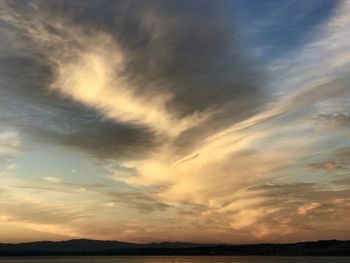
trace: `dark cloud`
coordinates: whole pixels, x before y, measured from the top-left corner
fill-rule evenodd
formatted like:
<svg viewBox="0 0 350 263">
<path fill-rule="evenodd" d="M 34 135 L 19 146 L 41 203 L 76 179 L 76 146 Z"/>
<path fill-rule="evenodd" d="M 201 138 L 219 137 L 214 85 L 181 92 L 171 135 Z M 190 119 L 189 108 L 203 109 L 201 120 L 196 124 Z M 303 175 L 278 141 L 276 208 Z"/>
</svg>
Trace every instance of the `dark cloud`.
<svg viewBox="0 0 350 263">
<path fill-rule="evenodd" d="M 127 18 L 123 20 L 122 24 L 134 29 L 127 32 L 137 32 L 138 38 L 124 31 L 116 37 L 123 42 L 128 61 L 126 67 L 126 74 L 141 92 L 151 91 L 146 97 L 160 91 L 169 91 L 175 97 L 167 104 L 168 109 L 183 117 L 199 112 L 211 112 L 215 115 L 200 126 L 183 132 L 174 143 L 177 148 L 185 149 L 210 133 L 248 117 L 259 111 L 266 100 L 263 88 L 264 82 L 259 66 L 255 64 L 245 51 L 240 42 L 240 35 L 234 24 L 233 13 L 234 6 L 232 1 L 201 1 L 197 3 L 189 1 L 148 1 L 140 5 L 133 2 L 127 7 Z"/>
<path fill-rule="evenodd" d="M 215 107 L 222 108 L 223 104 L 227 103 L 241 112 L 250 109 L 253 104 L 256 108 L 261 102 L 256 98 L 261 94 L 261 81 L 260 68 L 255 64 L 244 50 L 233 17 L 234 2 L 229 0 L 217 2 L 206 0 L 195 2 L 183 0 L 119 1 L 70 1 L 52 2 L 42 1 L 40 7 L 55 15 L 67 16 L 88 31 L 102 30 L 113 36 L 116 43 L 121 46 L 126 58 L 125 75 L 138 91 L 150 98 L 160 91 L 169 90 L 174 95 L 174 99 L 170 101 L 168 107 L 181 115 L 185 115 Z"/>
<path fill-rule="evenodd" d="M 101 118 L 94 118 L 92 114 L 88 116 L 79 116 L 79 119 L 74 122 L 70 122 L 69 118 L 66 124 L 70 125 L 65 132 L 57 132 L 57 130 L 52 130 L 44 129 L 41 127 L 32 127 L 28 129 L 37 139 L 45 139 L 52 142 L 69 148 L 82 150 L 95 157 L 106 159 L 114 159 L 137 158 L 147 153 L 147 149 L 152 148 L 154 140 L 153 134 L 145 129 L 140 128 L 130 125 L 130 126 L 105 120 Z"/>
<path fill-rule="evenodd" d="M 239 35 L 234 25 L 232 14 L 233 6 L 231 1 L 214 2 L 205 0 L 198 3 L 180 0 L 181 1 L 148 1 L 141 5 L 133 1 L 130 9 L 132 16 L 124 23 L 134 25 L 144 41 L 139 41 L 135 49 L 132 43 L 135 38 L 130 39 L 125 34 L 121 36 L 122 42 L 126 41 L 127 58 L 131 58 L 127 67 L 131 77 L 135 76 L 139 87 L 144 86 L 169 89 L 175 98 L 167 106 L 181 115 L 191 114 L 195 111 L 203 111 L 214 106 L 220 108 L 226 103 L 243 100 L 247 103 L 251 102 L 259 90 L 259 86 L 254 82 L 258 79 L 256 70 L 246 57 L 240 44 Z M 144 22 L 150 24 L 145 29 Z"/>
<path fill-rule="evenodd" d="M 102 32 L 112 36 L 113 40 L 121 49 L 125 58 L 122 75 L 134 88 L 139 96 L 151 100 L 156 94 L 171 94 L 172 98 L 166 105 L 167 109 L 179 118 L 202 112 L 215 113 L 213 117 L 199 127 L 186 131 L 175 141 L 174 146 L 180 148 L 190 145 L 209 133 L 252 115 L 261 109 L 266 100 L 262 87 L 263 83 L 260 69 L 245 52 L 240 40 L 240 35 L 234 24 L 232 16 L 234 7 L 233 1 L 215 1 L 202 0 L 198 2 L 180 0 L 174 1 L 112 1 L 9 1 L 7 7 L 24 16 L 22 21 L 8 21 L 3 18 L 1 34 L 7 42 L 17 42 L 12 49 L 6 48 L 6 52 L 0 58 L 0 72 L 2 80 L 1 97 L 1 120 L 20 127 L 33 135 L 62 145 L 80 149 L 100 158 L 120 158 L 143 154 L 155 144 L 154 134 L 149 128 L 129 123 L 120 123 L 104 119 L 96 111 L 63 98 L 49 89 L 54 77 L 54 66 L 49 56 L 60 52 L 61 43 L 75 50 L 84 50 L 83 43 L 77 42 L 49 21 L 64 22 L 69 26 L 77 27 L 86 35 Z M 37 47 L 30 39 L 30 28 L 35 16 L 37 24 L 53 37 L 63 40 L 57 44 L 46 41 L 44 46 Z M 24 28 L 15 24 L 27 22 Z"/>
<path fill-rule="evenodd" d="M 1 112 L 0 117 L 0 121 L 6 125 L 18 128 L 24 132 L 29 134 L 42 141 L 49 141 L 67 147 L 79 149 L 99 158 L 109 158 L 134 157 L 139 155 L 152 146 L 155 139 L 153 135 L 147 128 L 131 124 L 117 123 L 106 119 L 94 110 L 60 97 L 56 94 L 47 90 L 52 80 L 50 66 L 46 64 L 40 58 L 31 56 L 27 57 L 14 56 L 0 58 L 0 72 L 3 84 L 1 89 L 0 104 Z"/>
</svg>

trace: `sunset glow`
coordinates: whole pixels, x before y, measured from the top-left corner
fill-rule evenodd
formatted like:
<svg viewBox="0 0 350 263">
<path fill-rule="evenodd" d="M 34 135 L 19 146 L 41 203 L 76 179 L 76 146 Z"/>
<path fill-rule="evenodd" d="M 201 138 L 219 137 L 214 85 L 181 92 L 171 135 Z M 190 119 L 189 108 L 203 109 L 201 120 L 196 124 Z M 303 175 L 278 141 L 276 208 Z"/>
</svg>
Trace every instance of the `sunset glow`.
<svg viewBox="0 0 350 263">
<path fill-rule="evenodd" d="M 15 242 L 83 238 L 137 242 L 180 241 L 224 243 L 288 242 L 325 239 L 349 239 L 350 195 L 350 13 L 350 1 L 304 0 L 276 0 L 190 1 L 180 0 L 120 1 L 116 0 L 88 1 L 0 0 L 0 242 Z"/>
</svg>

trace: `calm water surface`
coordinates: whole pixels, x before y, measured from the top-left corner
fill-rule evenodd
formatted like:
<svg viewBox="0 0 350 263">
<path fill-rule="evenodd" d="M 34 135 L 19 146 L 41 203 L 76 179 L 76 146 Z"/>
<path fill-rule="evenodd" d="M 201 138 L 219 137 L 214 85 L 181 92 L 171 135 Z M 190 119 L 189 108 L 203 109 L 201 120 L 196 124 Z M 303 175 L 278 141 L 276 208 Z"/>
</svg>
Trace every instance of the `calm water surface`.
<svg viewBox="0 0 350 263">
<path fill-rule="evenodd" d="M 180 256 L 176 257 L 169 257 L 171 256 L 164 257 L 160 256 L 136 257 L 131 256 L 127 257 L 122 257 L 117 256 L 113 257 L 41 257 L 19 258 L 0 258 L 0 263 L 64 263 L 68 262 L 77 263 L 145 263 L 350 263 L 350 257 L 199 257 L 201 256 L 193 257 L 188 256 L 184 257 Z"/>
</svg>

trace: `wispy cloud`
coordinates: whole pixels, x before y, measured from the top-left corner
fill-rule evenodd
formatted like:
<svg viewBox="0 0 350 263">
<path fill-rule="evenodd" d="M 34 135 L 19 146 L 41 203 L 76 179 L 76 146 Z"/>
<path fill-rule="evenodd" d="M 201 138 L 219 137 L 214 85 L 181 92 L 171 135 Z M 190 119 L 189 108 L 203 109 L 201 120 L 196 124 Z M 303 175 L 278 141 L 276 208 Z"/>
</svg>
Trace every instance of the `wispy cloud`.
<svg viewBox="0 0 350 263">
<path fill-rule="evenodd" d="M 21 143 L 18 132 L 14 131 L 4 131 L 0 133 L 0 153 L 2 153 L 15 152 L 19 150 L 21 146 Z"/>
<path fill-rule="evenodd" d="M 79 158 L 58 164 L 71 173 L 61 174 L 45 170 L 35 174 L 21 170 L 16 177 L 8 179 L 6 189 L 13 197 L 0 201 L 0 211 L 5 211 L 2 223 L 11 221 L 20 226 L 57 235 L 121 239 L 136 241 L 152 241 L 158 239 L 228 242 L 287 241 L 311 238 L 327 238 L 327 226 L 338 239 L 348 234 L 341 231 L 346 224 L 349 191 L 347 184 L 333 181 L 344 175 L 348 164 L 349 149 L 344 143 L 348 130 L 349 64 L 349 1 L 340 2 L 327 19 L 312 27 L 313 32 L 291 51 L 261 62 L 245 45 L 245 25 L 240 25 L 235 18 L 235 9 L 239 10 L 240 1 L 201 1 L 201 6 L 191 1 L 119 1 L 69 2 L 28 1 L 23 3 L 2 0 L 0 4 L 0 35 L 3 40 L 0 44 L 0 124 L 6 128 L 0 135 L 0 153 L 17 152 L 22 146 L 22 136 L 29 146 L 28 155 L 42 149 L 53 155 L 44 145 L 57 145 L 68 151 L 87 154 L 90 163 L 103 168 L 105 173 L 79 169 Z M 304 13 L 292 20 L 298 25 L 308 15 Z M 334 225 L 322 224 L 334 220 L 334 214 L 342 219 Z M 266 22 L 266 28 L 272 28 L 273 19 Z M 336 175 L 325 179 L 323 171 Z M 312 13 L 314 7 L 311 3 L 307 12 Z M 30 167 L 30 161 L 19 160 Z M 279 12 L 290 12 L 287 7 Z M 11 162 L 6 169 L 14 168 Z"/>
</svg>

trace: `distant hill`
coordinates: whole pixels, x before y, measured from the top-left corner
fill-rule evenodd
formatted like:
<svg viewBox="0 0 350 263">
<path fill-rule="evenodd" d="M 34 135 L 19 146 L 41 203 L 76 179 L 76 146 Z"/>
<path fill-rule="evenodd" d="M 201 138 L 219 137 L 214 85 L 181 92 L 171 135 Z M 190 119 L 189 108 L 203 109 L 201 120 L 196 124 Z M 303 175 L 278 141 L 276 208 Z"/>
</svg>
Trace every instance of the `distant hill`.
<svg viewBox="0 0 350 263">
<path fill-rule="evenodd" d="M 181 242 L 162 242 L 156 243 L 140 244 L 116 241 L 103 241 L 99 240 L 77 239 L 72 240 L 62 241 L 44 241 L 24 243 L 14 244 L 4 244 L 0 243 L 0 256 L 7 253 L 16 253 L 20 254 L 35 253 L 41 254 L 42 253 L 76 253 L 97 252 L 113 250 L 118 249 L 118 250 L 131 249 L 155 249 L 170 248 L 174 249 L 183 248 L 190 248 L 202 246 L 212 246 L 209 244 L 205 245 L 193 243 Z"/>
<path fill-rule="evenodd" d="M 80 239 L 76 240 L 72 240 L 56 242 L 47 241 L 15 244 L 0 244 L 0 256 L 60 255 L 234 255 L 247 256 L 251 255 L 302 256 L 350 256 L 350 241 L 343 241 L 333 240 L 310 242 L 302 242 L 291 244 L 267 244 L 245 245 L 229 245 L 207 244 L 202 244 L 179 242 L 165 242 L 157 243 L 139 244 L 116 241 L 106 241 Z"/>
</svg>

